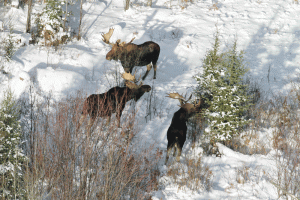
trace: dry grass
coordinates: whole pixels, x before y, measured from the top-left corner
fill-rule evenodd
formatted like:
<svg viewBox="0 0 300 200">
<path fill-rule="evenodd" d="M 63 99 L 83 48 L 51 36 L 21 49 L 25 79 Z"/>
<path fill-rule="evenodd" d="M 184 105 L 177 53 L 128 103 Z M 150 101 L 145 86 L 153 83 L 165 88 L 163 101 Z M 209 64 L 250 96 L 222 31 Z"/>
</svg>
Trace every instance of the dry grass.
<svg viewBox="0 0 300 200">
<path fill-rule="evenodd" d="M 229 141 L 225 142 L 225 145 L 235 151 L 245 154 L 249 155 L 258 154 L 266 155 L 267 154 L 270 152 L 270 149 L 265 146 L 265 145 L 259 136 L 257 131 L 253 130 L 251 130 L 239 135 L 235 136 Z"/>
<path fill-rule="evenodd" d="M 213 3 L 211 7 L 209 7 L 209 11 L 215 10 L 213 11 L 215 11 L 219 10 L 218 3 L 214 3 L 214 5 Z"/>
<path fill-rule="evenodd" d="M 167 174 L 166 175 L 171 178 L 172 182 L 176 184 L 177 185 L 179 190 L 183 190 L 186 188 L 196 192 L 204 191 L 204 190 L 208 191 L 211 189 L 212 185 L 212 179 L 213 175 L 208 166 L 204 165 L 202 162 L 202 158 L 201 156 L 197 158 L 192 158 L 184 157 L 184 159 L 179 163 L 175 163 L 171 164 L 168 168 Z"/>
<path fill-rule="evenodd" d="M 229 146 L 235 150 L 245 153 L 254 153 L 265 154 L 269 152 L 256 133 L 264 128 L 268 129 L 272 128 L 272 132 L 270 138 L 270 148 L 275 149 L 276 153 L 274 157 L 277 169 L 275 177 L 269 174 L 269 181 L 277 188 L 278 198 L 296 199 L 300 199 L 300 156 L 299 158 L 300 150 L 300 117 L 299 113 L 300 107 L 300 90 L 299 86 L 295 85 L 293 90 L 292 90 L 286 95 L 273 95 L 273 98 L 259 101 L 252 109 L 248 115 L 252 117 L 252 121 L 249 127 L 252 131 L 249 131 L 240 138 L 233 140 Z M 242 183 L 247 179 L 248 175 L 247 170 L 243 169 L 238 172 L 237 181 Z M 265 140 L 268 136 L 264 136 Z"/>
<path fill-rule="evenodd" d="M 193 3 L 193 0 L 181 0 L 181 4 L 180 7 L 182 10 L 186 8 L 187 8 L 190 3 Z"/>
<path fill-rule="evenodd" d="M 300 199 L 300 156 L 299 158 L 300 150 L 300 123 L 299 125 L 300 117 L 299 113 L 300 107 L 300 93 L 299 86 L 295 85 L 294 89 L 290 91 L 287 95 L 273 95 L 273 98 L 261 102 L 251 111 L 251 115 L 254 117 L 250 126 L 252 130 L 248 135 L 245 135 L 246 139 L 244 144 L 249 147 L 250 141 L 253 145 L 254 141 L 258 141 L 262 140 L 256 137 L 256 132 L 263 128 L 272 128 L 272 132 L 270 140 L 270 147 L 275 149 L 276 153 L 274 158 L 276 162 L 277 172 L 276 177 L 269 175 L 270 182 L 277 188 L 278 198 L 287 197 L 285 198 Z M 264 144 L 259 143 L 255 146 L 252 145 L 254 153 L 264 153 Z"/>
<path fill-rule="evenodd" d="M 243 184 L 248 181 L 250 180 L 249 169 L 249 167 L 248 166 L 244 166 L 242 167 L 237 169 L 236 175 L 236 179 L 237 183 L 242 184 Z"/>
<path fill-rule="evenodd" d="M 300 93 L 299 89 L 290 91 L 288 96 L 276 98 L 274 102 L 275 118 L 273 126 L 275 128 L 273 132 L 273 147 L 276 151 L 277 174 L 276 178 L 271 179 L 272 183 L 276 186 L 279 198 L 283 196 L 290 197 L 293 199 L 300 199 L 300 156 L 300 123 L 299 125 L 300 118 L 299 114 L 300 106 Z"/>
<path fill-rule="evenodd" d="M 251 123 L 243 128 L 241 134 L 224 144 L 236 151 L 246 154 L 265 154 L 269 153 L 270 149 L 275 149 L 276 153 L 274 159 L 276 162 L 276 175 L 264 174 L 268 176 L 270 182 L 277 188 L 278 198 L 296 199 L 300 199 L 300 143 L 300 89 L 298 85 L 295 85 L 293 90 L 292 90 L 286 95 L 275 94 L 271 99 L 262 99 L 260 89 L 254 85 L 249 92 L 252 94 L 253 100 L 253 104 L 245 116 L 251 119 Z M 237 175 L 236 179 L 237 183 L 243 184 L 250 179 L 249 168 L 246 167 L 237 169 Z M 201 138 L 201 145 L 206 154 L 212 153 L 215 154 L 213 146 L 209 142 L 205 144 L 205 138 Z M 198 128 L 195 126 L 191 136 L 192 140 L 198 140 L 202 136 L 201 131 L 203 125 Z M 182 171 L 170 169 L 170 174 L 179 174 L 185 172 L 179 168 Z M 267 136 L 262 134 L 262 129 L 272 130 Z M 270 143 L 266 143 L 266 139 L 270 141 Z"/>
<path fill-rule="evenodd" d="M 150 92 L 149 93 L 148 97 L 147 95 L 147 100 L 146 109 L 147 107 L 146 113 L 146 117 L 145 115 L 146 122 L 150 121 L 156 117 L 158 116 L 160 118 L 164 115 L 166 110 L 168 111 L 170 110 L 165 108 L 166 103 L 166 99 L 159 96 L 155 86 L 153 82 L 152 87 Z"/>
<path fill-rule="evenodd" d="M 134 139 L 137 132 L 133 123 L 135 114 L 130 112 L 123 123 L 123 128 L 118 129 L 114 120 L 107 127 L 104 120 L 99 119 L 89 131 L 84 122 L 80 128 L 79 123 L 83 100 L 80 95 L 76 98 L 70 98 L 64 101 L 56 103 L 51 103 L 50 97 L 46 103 L 38 104 L 35 102 L 27 107 L 29 112 L 28 116 L 32 118 L 25 127 L 25 131 L 30 131 L 27 135 L 27 153 L 31 160 L 27 164 L 25 176 L 26 188 L 28 199 L 105 199 L 109 200 L 114 199 L 141 199 L 148 198 L 152 191 L 157 189 L 159 172 L 157 169 L 157 164 L 161 156 L 161 151 L 155 151 L 153 148 L 141 149 L 137 146 L 138 142 Z M 90 134 L 86 133 L 91 130 Z"/>
</svg>

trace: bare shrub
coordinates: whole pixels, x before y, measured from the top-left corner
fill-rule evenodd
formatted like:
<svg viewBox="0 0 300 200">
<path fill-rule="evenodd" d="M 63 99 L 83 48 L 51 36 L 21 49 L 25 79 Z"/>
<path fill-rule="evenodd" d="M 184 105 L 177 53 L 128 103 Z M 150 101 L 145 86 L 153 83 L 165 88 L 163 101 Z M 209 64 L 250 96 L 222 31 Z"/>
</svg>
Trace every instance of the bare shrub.
<svg viewBox="0 0 300 200">
<path fill-rule="evenodd" d="M 214 3 L 209 7 L 209 11 L 213 11 L 211 10 L 215 11 L 219 10 L 219 6 L 218 3 Z"/>
<path fill-rule="evenodd" d="M 209 168 L 209 167 L 203 164 L 202 160 L 202 156 L 195 158 L 184 157 L 184 159 L 180 162 L 182 163 L 175 163 L 169 166 L 168 170 L 166 175 L 171 178 L 173 183 L 177 184 L 179 189 L 183 190 L 186 187 L 191 190 L 197 192 L 205 190 L 208 191 L 211 189 L 212 185 L 212 180 L 213 176 L 212 172 Z"/>
<path fill-rule="evenodd" d="M 117 64 L 115 63 L 113 67 L 109 67 L 105 73 L 105 76 L 106 80 L 110 87 L 119 86 L 123 86 L 125 85 L 124 80 L 121 75 L 121 71 Z M 93 74 L 94 76 L 94 72 L 93 70 Z"/>
<path fill-rule="evenodd" d="M 243 166 L 242 168 L 238 168 L 237 170 L 236 179 L 237 183 L 242 184 L 246 183 L 245 182 L 250 180 L 249 169 L 251 167 Z"/>
<path fill-rule="evenodd" d="M 181 0 L 180 3 L 181 3 L 180 7 L 182 10 L 186 8 L 187 8 L 190 3 L 193 3 L 193 0 Z"/>
<path fill-rule="evenodd" d="M 255 108 L 256 108 L 260 105 L 262 101 L 262 97 L 261 96 L 262 90 L 258 82 L 252 78 L 248 76 L 243 82 L 244 85 L 247 85 L 247 94 L 249 97 L 249 102 L 248 102 L 251 106 L 250 105 L 249 109 L 245 115 L 248 118 L 252 119 L 256 117 L 254 114 L 255 112 L 254 113 Z"/>
<path fill-rule="evenodd" d="M 261 139 L 258 134 L 255 130 L 252 130 L 245 132 L 239 136 L 236 136 L 232 138 L 233 139 L 225 143 L 225 145 L 233 150 L 241 153 L 250 155 L 257 154 L 261 154 L 265 155 L 270 152 L 270 149 L 267 148 L 261 140 Z"/>
<path fill-rule="evenodd" d="M 152 0 L 147 0 L 147 5 L 148 7 L 152 7 Z"/>
<path fill-rule="evenodd" d="M 254 87 L 250 92 L 252 93 L 253 97 L 252 105 L 247 116 L 252 119 L 249 125 L 251 131 L 248 131 L 240 137 L 235 138 L 226 145 L 237 151 L 248 154 L 260 153 L 261 154 L 266 154 L 270 151 L 263 143 L 262 139 L 258 137 L 258 132 L 263 128 L 272 128 L 272 132 L 271 145 L 276 151 L 274 158 L 276 162 L 276 176 L 272 175 L 268 175 L 271 183 L 277 188 L 278 198 L 296 199 L 300 199 L 300 180 L 299 176 L 300 172 L 300 160 L 299 156 L 300 152 L 300 147 L 299 124 L 300 118 L 299 114 L 300 106 L 300 93 L 299 86 L 295 86 L 287 95 L 273 95 L 271 99 L 262 99 L 259 87 Z M 239 169 L 237 173 L 237 181 L 243 183 L 248 180 L 249 174 L 247 169 Z"/>
<path fill-rule="evenodd" d="M 271 182 L 276 186 L 279 198 L 283 196 L 290 197 L 293 199 L 300 199 L 300 156 L 299 158 L 300 150 L 300 128 L 299 124 L 300 118 L 299 114 L 300 104 L 300 93 L 299 88 L 296 89 L 291 91 L 288 95 L 283 97 L 281 96 L 277 97 L 274 102 L 273 113 L 275 119 L 273 126 L 275 128 L 273 132 L 273 146 L 276 150 L 275 158 L 277 166 L 277 174 L 276 178 L 271 178 Z"/>
<path fill-rule="evenodd" d="M 265 175 L 267 174 L 264 168 L 265 167 L 259 166 L 253 167 L 251 164 L 243 163 L 243 165 L 235 167 L 235 180 L 233 179 L 229 182 L 230 186 L 226 188 L 227 192 L 232 192 L 231 189 L 237 189 L 241 188 L 237 185 L 240 184 L 260 184 L 266 181 L 266 177 Z"/>
<path fill-rule="evenodd" d="M 135 114 L 129 112 L 123 125 L 123 129 L 115 127 L 113 122 L 109 127 L 100 119 L 93 126 L 91 130 L 91 134 L 87 134 L 86 122 L 79 126 L 83 100 L 82 95 L 76 97 L 68 98 L 59 102 L 48 101 L 37 105 L 32 100 L 28 107 L 32 113 L 26 116 L 33 117 L 29 120 L 25 130 L 30 131 L 30 141 L 27 147 L 27 151 L 30 157 L 25 175 L 27 195 L 29 199 L 110 199 L 143 199 L 150 195 L 152 190 L 156 189 L 158 184 L 157 179 L 158 174 L 157 163 L 161 156 L 161 151 L 155 151 L 152 147 L 142 149 L 137 145 L 138 143 L 134 137 L 137 132 L 133 123 Z"/>
<path fill-rule="evenodd" d="M 163 98 L 161 99 L 159 94 L 154 85 L 154 83 L 153 82 L 151 91 L 148 93 L 150 93 L 147 98 L 147 102 L 146 107 L 147 108 L 146 113 L 146 117 L 145 115 L 146 123 L 149 119 L 149 121 L 155 117 L 157 116 L 161 118 L 163 114 L 163 106 L 164 108 L 166 101 L 165 103 L 165 98 Z"/>
<path fill-rule="evenodd" d="M 276 162 L 276 176 L 272 175 L 269 175 L 270 182 L 277 188 L 278 198 L 284 197 L 288 199 L 300 199 L 300 180 L 299 176 L 300 172 L 300 160 L 299 156 L 300 152 L 300 147 L 299 124 L 300 118 L 299 114 L 300 106 L 300 93 L 299 86 L 295 86 L 287 95 L 280 95 L 282 94 L 274 95 L 270 100 L 261 100 L 259 104 L 251 111 L 252 113 L 253 119 L 250 125 L 254 133 L 262 128 L 272 128 L 271 146 L 275 149 L 275 154 L 274 158 Z"/>
</svg>

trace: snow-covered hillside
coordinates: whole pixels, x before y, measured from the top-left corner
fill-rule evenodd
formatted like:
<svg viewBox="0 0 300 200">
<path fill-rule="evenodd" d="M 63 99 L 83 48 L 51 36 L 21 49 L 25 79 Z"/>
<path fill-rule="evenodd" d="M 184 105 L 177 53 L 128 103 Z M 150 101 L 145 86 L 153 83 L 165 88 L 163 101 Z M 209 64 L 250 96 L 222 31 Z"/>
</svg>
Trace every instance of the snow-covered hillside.
<svg viewBox="0 0 300 200">
<path fill-rule="evenodd" d="M 122 73 L 123 69 L 120 62 L 109 61 L 104 58 L 111 47 L 103 42 L 101 34 L 106 33 L 112 26 L 115 30 L 110 41 L 114 42 L 118 39 L 128 42 L 135 36 L 134 44 L 139 44 L 150 40 L 159 44 L 161 49 L 158 63 L 157 78 L 153 80 L 153 69 L 143 83 L 153 86 L 159 114 L 145 121 L 146 108 L 142 106 L 150 95 L 145 94 L 137 104 L 139 120 L 139 136 L 144 145 L 154 144 L 162 150 L 166 151 L 167 139 L 166 134 L 174 112 L 178 110 L 178 101 L 166 97 L 166 94 L 173 91 L 190 94 L 196 85 L 193 76 L 202 72 L 202 60 L 206 54 L 207 50 L 211 49 L 217 28 L 220 33 L 221 49 L 233 43 L 236 37 L 239 50 L 244 50 L 247 63 L 250 69 L 247 75 L 258 84 L 266 96 L 281 93 L 286 94 L 292 87 L 291 81 L 296 84 L 299 78 L 300 66 L 300 4 L 295 0 L 200 0 L 184 3 L 180 1 L 154 0 L 152 7 L 146 7 L 144 2 L 140 0 L 133 1 L 129 10 L 124 11 L 124 2 L 120 0 L 88 0 L 83 4 L 82 39 L 78 41 L 74 39 L 56 50 L 48 47 L 29 44 L 30 34 L 25 33 L 27 14 L 27 6 L 23 9 L 18 9 L 14 7 L 0 8 L 0 21 L 3 25 L 4 30 L 0 32 L 1 40 L 7 37 L 9 32 L 9 25 L 13 26 L 13 37 L 22 41 L 10 62 L 4 62 L 3 70 L 9 74 L 0 74 L 0 101 L 7 88 L 11 88 L 18 99 L 27 92 L 32 85 L 41 96 L 51 93 L 52 98 L 57 101 L 74 94 L 79 90 L 85 92 L 86 96 L 96 93 L 103 93 L 117 84 L 116 71 Z M 208 165 L 213 175 L 211 191 L 193 192 L 188 189 L 180 190 L 173 184 L 167 184 L 154 193 L 152 198 L 156 200 L 195 199 L 278 199 L 277 188 L 269 182 L 264 173 L 275 174 L 274 152 L 269 145 L 270 151 L 265 155 L 245 155 L 220 145 L 221 157 L 203 156 L 203 162 Z M 241 184 L 236 181 L 237 171 L 242 169 L 247 169 L 248 180 Z M 75 6 L 73 15 L 70 19 L 70 24 L 74 29 L 78 26 L 79 8 Z M 190 142 L 186 142 L 182 156 L 186 156 L 192 152 L 202 152 L 201 146 L 192 151 Z M 271 136 L 271 129 L 265 129 L 258 134 L 267 141 Z M 135 67 L 138 76 L 145 73 L 147 67 Z M 168 169 L 162 162 L 160 169 L 162 174 Z M 41 9 L 41 4 L 35 3 L 33 10 Z M 162 181 L 168 182 L 168 178 L 161 176 Z"/>
</svg>

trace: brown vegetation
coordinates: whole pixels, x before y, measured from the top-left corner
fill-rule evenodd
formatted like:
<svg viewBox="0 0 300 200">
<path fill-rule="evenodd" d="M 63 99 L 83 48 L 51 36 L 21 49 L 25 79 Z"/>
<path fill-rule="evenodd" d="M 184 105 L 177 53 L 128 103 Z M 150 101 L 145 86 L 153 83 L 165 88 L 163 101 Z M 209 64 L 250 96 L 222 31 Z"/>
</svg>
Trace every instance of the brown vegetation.
<svg viewBox="0 0 300 200">
<path fill-rule="evenodd" d="M 133 138 L 136 134 L 132 121 L 134 121 L 135 114 L 133 113 L 127 116 L 126 127 L 129 128 L 120 130 L 113 126 L 108 127 L 101 123 L 97 127 L 90 135 L 85 135 L 87 128 L 83 126 L 79 131 L 77 128 L 81 114 L 82 97 L 70 98 L 62 102 L 56 103 L 35 104 L 36 110 L 28 104 L 27 108 L 32 120 L 27 122 L 24 127 L 28 127 L 27 142 L 27 154 L 30 158 L 27 164 L 25 174 L 25 185 L 28 199 L 42 199 L 46 198 L 55 199 L 105 199 L 107 200 L 128 198 L 133 199 L 144 199 L 149 197 L 151 191 L 157 189 L 157 177 L 159 174 L 157 170 L 157 163 L 161 156 L 161 152 L 150 147 L 144 149 L 139 147 L 138 142 Z M 26 109 L 25 105 L 22 109 Z"/>
</svg>

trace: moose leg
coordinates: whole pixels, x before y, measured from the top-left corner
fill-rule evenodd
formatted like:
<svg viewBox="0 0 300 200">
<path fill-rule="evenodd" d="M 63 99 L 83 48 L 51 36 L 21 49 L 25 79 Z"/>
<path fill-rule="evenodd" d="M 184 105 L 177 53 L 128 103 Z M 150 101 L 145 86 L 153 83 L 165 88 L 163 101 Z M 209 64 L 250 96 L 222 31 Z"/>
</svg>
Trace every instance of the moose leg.
<svg viewBox="0 0 300 200">
<path fill-rule="evenodd" d="M 152 64 L 151 63 L 147 65 L 147 70 L 145 74 L 142 78 L 142 80 L 144 80 L 148 74 L 149 72 L 152 68 Z"/>
<path fill-rule="evenodd" d="M 170 154 L 172 149 L 173 148 L 169 147 L 168 146 L 167 151 L 166 157 L 165 164 L 167 163 L 169 158 L 169 154 Z"/>
<path fill-rule="evenodd" d="M 153 79 L 156 79 L 156 75 L 157 65 L 155 63 L 153 66 L 154 70 L 154 74 Z"/>
<path fill-rule="evenodd" d="M 168 142 L 167 148 L 167 152 L 166 157 L 165 164 L 168 162 L 169 156 L 171 153 L 172 149 L 176 149 L 174 148 L 174 144 L 170 144 L 170 142 Z"/>
<path fill-rule="evenodd" d="M 177 150 L 177 154 L 176 159 L 178 163 L 180 160 L 180 158 L 182 150 L 183 145 L 184 145 L 185 138 L 176 137 L 175 140 L 175 146 Z M 174 152 L 174 157 L 175 155 L 175 150 Z M 183 140 L 184 138 L 184 141 L 181 140 Z"/>
<path fill-rule="evenodd" d="M 176 151 L 176 149 L 178 154 L 178 149 L 179 147 L 177 143 L 176 144 L 175 142 L 174 146 L 173 150 L 174 149 L 173 153 L 173 157 L 175 157 Z"/>
<path fill-rule="evenodd" d="M 177 144 L 177 154 L 176 159 L 178 163 L 180 160 L 181 153 L 182 151 L 182 147 L 181 146 Z"/>
</svg>

